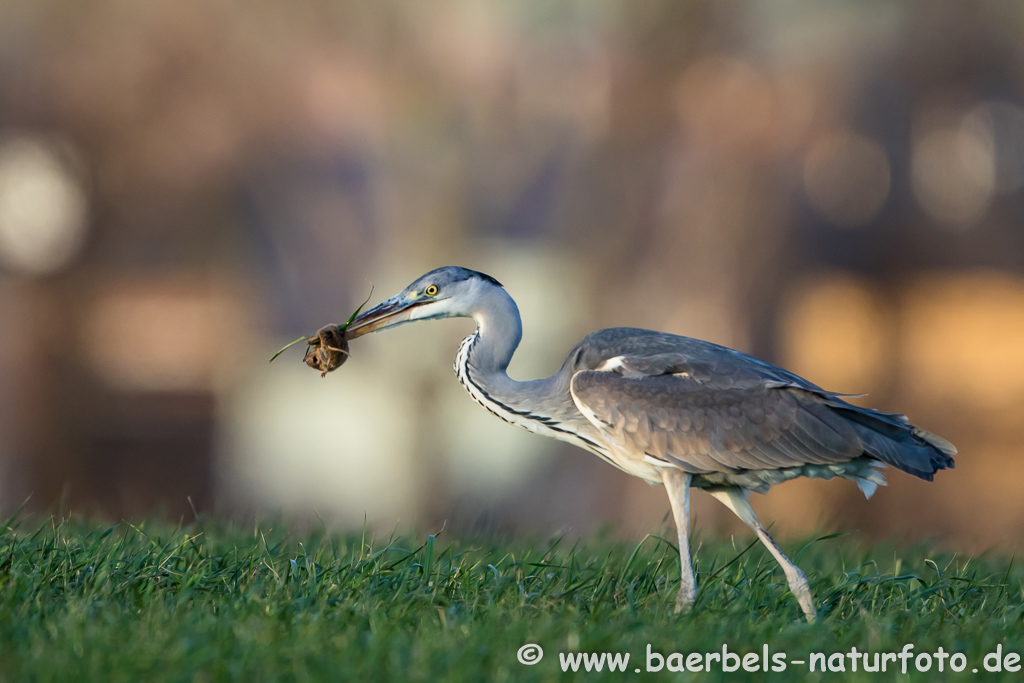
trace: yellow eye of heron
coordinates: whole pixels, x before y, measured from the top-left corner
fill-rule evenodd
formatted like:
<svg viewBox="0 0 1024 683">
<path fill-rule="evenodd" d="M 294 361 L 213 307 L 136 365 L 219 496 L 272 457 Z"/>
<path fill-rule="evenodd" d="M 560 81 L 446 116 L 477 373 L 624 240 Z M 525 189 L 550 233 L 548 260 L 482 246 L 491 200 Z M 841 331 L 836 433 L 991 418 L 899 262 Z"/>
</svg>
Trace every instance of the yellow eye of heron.
<svg viewBox="0 0 1024 683">
<path fill-rule="evenodd" d="M 438 290 L 438 287 L 434 285 L 429 285 L 424 289 L 425 294 L 429 296 L 433 296 L 437 294 Z"/>
</svg>

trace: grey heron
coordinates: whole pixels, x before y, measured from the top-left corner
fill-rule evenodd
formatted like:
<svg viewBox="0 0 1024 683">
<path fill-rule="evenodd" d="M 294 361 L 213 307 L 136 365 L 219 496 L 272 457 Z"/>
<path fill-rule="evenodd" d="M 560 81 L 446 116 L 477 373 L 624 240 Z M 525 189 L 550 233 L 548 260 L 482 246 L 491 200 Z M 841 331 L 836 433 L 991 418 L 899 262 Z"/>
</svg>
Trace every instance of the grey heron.
<svg viewBox="0 0 1024 683">
<path fill-rule="evenodd" d="M 345 331 L 348 339 L 413 321 L 457 317 L 474 317 L 477 330 L 462 342 L 454 363 L 455 374 L 473 399 L 495 416 L 531 432 L 568 442 L 595 454 L 627 473 L 666 487 L 677 530 L 682 576 L 675 611 L 687 610 L 695 601 L 697 589 L 688 542 L 689 488 L 703 489 L 719 500 L 749 526 L 781 565 L 791 590 L 809 622 L 817 613 L 806 577 L 769 536 L 748 502 L 749 491 L 764 492 L 774 485 L 801 476 L 827 479 L 838 477 L 854 480 L 868 498 L 885 480 L 880 468 L 889 465 L 929 481 L 937 470 L 953 467 L 956 450 L 949 442 L 908 422 L 906 416 L 859 407 L 784 369 L 732 349 L 692 338 L 636 328 L 610 328 L 591 333 L 572 348 L 558 372 L 544 379 L 516 382 L 506 371 L 523 334 L 517 305 L 496 278 L 462 267 L 443 267 L 425 274 L 396 295 L 359 315 Z"/>
</svg>

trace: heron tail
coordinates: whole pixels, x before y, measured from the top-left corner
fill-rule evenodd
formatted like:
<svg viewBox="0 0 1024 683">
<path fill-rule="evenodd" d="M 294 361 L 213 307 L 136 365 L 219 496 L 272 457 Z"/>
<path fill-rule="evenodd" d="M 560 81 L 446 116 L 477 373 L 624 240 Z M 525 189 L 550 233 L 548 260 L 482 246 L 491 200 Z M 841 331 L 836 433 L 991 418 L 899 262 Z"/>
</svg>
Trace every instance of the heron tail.
<svg viewBox="0 0 1024 683">
<path fill-rule="evenodd" d="M 862 441 L 866 454 L 883 462 L 927 481 L 932 481 L 935 471 L 956 467 L 953 457 L 958 451 L 950 442 L 932 433 L 910 424 L 905 416 L 866 409 L 848 404 L 834 405 L 849 422 Z"/>
</svg>

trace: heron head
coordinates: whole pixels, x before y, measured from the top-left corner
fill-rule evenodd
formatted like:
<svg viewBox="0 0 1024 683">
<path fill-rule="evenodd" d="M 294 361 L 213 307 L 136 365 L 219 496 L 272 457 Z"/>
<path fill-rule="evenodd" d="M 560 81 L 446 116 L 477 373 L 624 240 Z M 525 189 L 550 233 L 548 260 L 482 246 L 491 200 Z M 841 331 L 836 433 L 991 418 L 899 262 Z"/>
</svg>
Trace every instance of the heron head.
<svg viewBox="0 0 1024 683">
<path fill-rule="evenodd" d="M 350 339 L 412 321 L 456 317 L 471 317 L 481 301 L 486 299 L 489 293 L 502 289 L 502 285 L 489 275 L 457 266 L 447 266 L 430 271 L 416 280 L 399 293 L 359 315 L 346 329 L 346 336 Z"/>
</svg>

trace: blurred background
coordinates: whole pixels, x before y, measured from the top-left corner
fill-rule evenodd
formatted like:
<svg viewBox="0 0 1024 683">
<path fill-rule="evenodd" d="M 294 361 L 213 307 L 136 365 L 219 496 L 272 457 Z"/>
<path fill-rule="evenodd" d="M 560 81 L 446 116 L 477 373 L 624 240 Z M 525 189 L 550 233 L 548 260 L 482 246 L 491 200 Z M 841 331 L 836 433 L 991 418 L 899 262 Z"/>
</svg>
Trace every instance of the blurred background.
<svg viewBox="0 0 1024 683">
<path fill-rule="evenodd" d="M 702 338 L 754 353 L 838 392 L 869 393 L 865 405 L 903 413 L 958 445 L 957 469 L 929 484 L 889 469 L 890 484 L 867 503 L 851 481 L 794 481 L 754 499 L 755 509 L 784 536 L 839 529 L 872 537 L 936 538 L 959 547 L 1013 546 L 1024 531 L 1024 224 L 1024 3 L 996 1 L 626 0 L 297 1 L 284 3 L 196 0 L 145 3 L 0 0 L 0 509 L 60 510 L 116 517 L 274 514 L 323 519 L 338 527 L 413 528 L 587 534 L 607 525 L 627 538 L 671 525 L 664 494 L 578 450 L 519 431 L 474 406 L 453 376 L 451 362 L 470 320 L 414 325 L 354 342 L 352 362 L 324 380 L 304 366 L 297 348 L 270 366 L 266 359 L 285 342 L 347 316 L 371 289 L 376 303 L 433 267 L 455 263 L 494 275 L 520 303 L 526 336 L 510 371 L 519 380 L 552 373 L 579 337 L 602 326 L 641 326 Z M 738 528 L 726 510 L 703 494 L 694 496 L 696 527 L 728 532 Z"/>
</svg>

